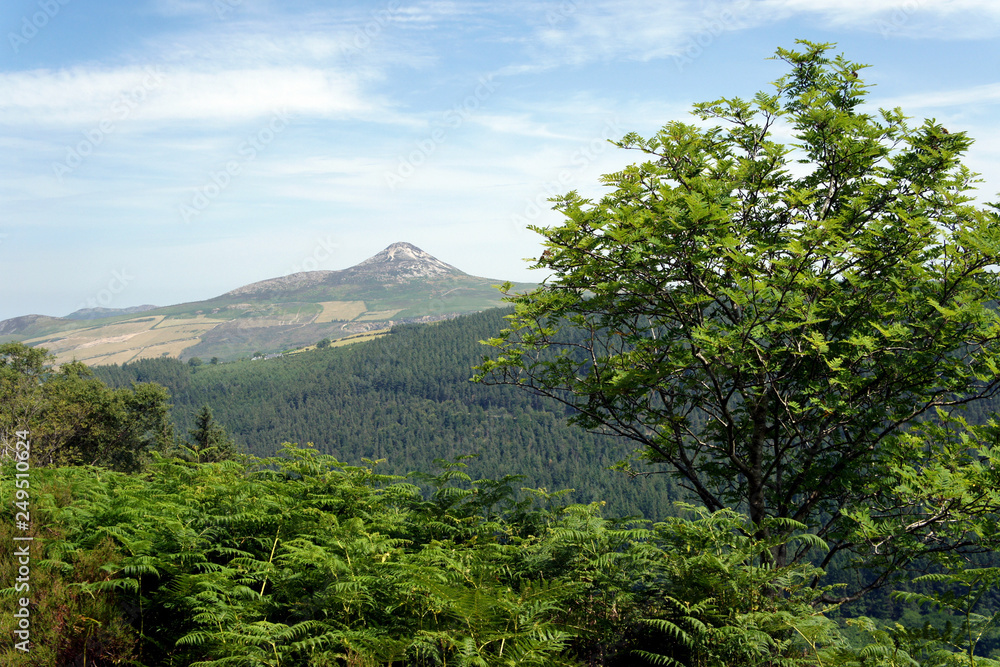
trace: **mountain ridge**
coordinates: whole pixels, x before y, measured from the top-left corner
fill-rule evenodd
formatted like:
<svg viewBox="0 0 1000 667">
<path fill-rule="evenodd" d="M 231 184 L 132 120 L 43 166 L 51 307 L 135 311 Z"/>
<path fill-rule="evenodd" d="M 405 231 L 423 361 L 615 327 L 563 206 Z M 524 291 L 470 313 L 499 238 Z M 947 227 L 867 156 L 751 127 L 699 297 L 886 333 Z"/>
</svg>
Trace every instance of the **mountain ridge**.
<svg viewBox="0 0 1000 667">
<path fill-rule="evenodd" d="M 138 307 L 81 313 L 62 318 L 32 315 L 0 321 L 0 342 L 15 340 L 50 349 L 59 364 L 75 359 L 90 365 L 117 363 L 160 356 L 189 359 L 195 356 L 228 360 L 310 346 L 323 338 L 337 339 L 386 329 L 400 323 L 431 322 L 502 305 L 502 296 L 494 287 L 502 281 L 470 275 L 407 242 L 396 242 L 360 263 L 340 270 L 302 272 L 254 282 L 205 300 L 152 308 Z M 522 282 L 517 289 L 533 286 Z"/>
<path fill-rule="evenodd" d="M 63 317 L 63 319 L 82 320 L 98 319 L 120 315 L 127 315 L 141 313 L 158 307 L 150 303 L 137 306 L 118 308 L 92 307 L 78 310 Z"/>
</svg>

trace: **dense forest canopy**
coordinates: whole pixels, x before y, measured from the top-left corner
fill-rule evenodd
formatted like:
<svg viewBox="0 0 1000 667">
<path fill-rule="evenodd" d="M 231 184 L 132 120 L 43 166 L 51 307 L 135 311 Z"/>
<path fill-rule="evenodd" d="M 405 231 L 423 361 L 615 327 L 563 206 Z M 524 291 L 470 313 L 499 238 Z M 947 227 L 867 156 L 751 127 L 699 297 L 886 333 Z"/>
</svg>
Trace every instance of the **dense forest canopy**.
<svg viewBox="0 0 1000 667">
<path fill-rule="evenodd" d="M 475 454 L 467 463 L 471 475 L 488 477 L 522 474 L 522 487 L 575 490 L 567 499 L 579 502 L 605 501 L 608 514 L 618 516 L 637 514 L 654 520 L 674 514 L 673 502 L 685 496 L 667 478 L 635 479 L 609 469 L 633 450 L 627 441 L 595 435 L 565 423 L 570 413 L 562 404 L 504 387 L 488 387 L 469 382 L 473 365 L 481 358 L 481 341 L 502 327 L 507 309 L 498 309 L 430 325 L 400 325 L 384 338 L 356 345 L 301 352 L 274 359 L 192 367 L 175 359 L 142 360 L 119 366 L 95 367 L 95 376 L 122 390 L 135 383 L 153 382 L 168 388 L 178 434 L 194 429 L 196 412 L 209 405 L 216 422 L 226 429 L 249 454 L 272 456 L 282 442 L 314 443 L 319 451 L 349 463 L 385 459 L 379 470 L 399 474 L 433 467 L 434 460 Z"/>
</svg>

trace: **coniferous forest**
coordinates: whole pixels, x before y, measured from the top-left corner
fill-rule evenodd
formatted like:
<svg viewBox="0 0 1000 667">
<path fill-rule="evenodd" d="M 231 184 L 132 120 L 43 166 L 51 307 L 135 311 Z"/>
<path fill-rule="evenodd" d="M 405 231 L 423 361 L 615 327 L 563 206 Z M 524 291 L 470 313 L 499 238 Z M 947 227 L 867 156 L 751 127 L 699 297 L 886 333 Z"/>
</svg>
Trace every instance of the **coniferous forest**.
<svg viewBox="0 0 1000 667">
<path fill-rule="evenodd" d="M 366 343 L 308 351 L 279 358 L 235 363 L 190 365 L 174 359 L 142 360 L 121 366 L 95 367 L 95 376 L 115 388 L 129 388 L 133 383 L 154 382 L 168 389 L 179 434 L 193 428 L 197 412 L 209 405 L 215 421 L 234 437 L 244 452 L 260 456 L 272 456 L 282 442 L 313 443 L 317 450 L 351 464 L 379 460 L 378 471 L 396 474 L 431 469 L 435 460 L 474 455 L 466 463 L 472 476 L 495 478 L 515 474 L 523 476 L 521 487 L 574 490 L 567 499 L 586 503 L 603 500 L 614 515 L 667 516 L 683 494 L 665 474 L 634 478 L 607 469 L 628 456 L 634 447 L 619 439 L 596 435 L 565 423 L 571 411 L 554 401 L 511 389 L 474 383 L 469 379 L 486 350 L 480 342 L 502 328 L 510 309 L 499 309 L 430 325 L 401 325 L 389 335 Z"/>
<path fill-rule="evenodd" d="M 1000 214 L 969 196 L 975 176 L 960 162 L 972 139 L 929 120 L 912 127 L 900 109 L 866 113 L 862 65 L 828 53 L 831 45 L 802 42 L 775 54 L 789 69 L 771 92 L 695 105 L 696 116 L 719 127 L 670 123 L 652 138 L 629 134 L 618 143 L 646 160 L 603 179 L 612 191 L 598 203 L 572 192 L 554 200 L 566 222 L 536 231 L 545 239 L 537 263 L 550 277 L 528 293 L 506 292 L 512 307 L 430 325 L 398 327 L 376 341 L 223 364 L 159 359 L 95 369 L 74 362 L 55 367 L 44 350 L 13 342 L 0 346 L 1 571 L 3 665 L 286 666 L 602 665 L 935 667 L 1000 665 L 1000 427 L 995 418 L 1000 388 Z M 792 146 L 776 141 L 787 130 L 797 138 Z"/>
</svg>

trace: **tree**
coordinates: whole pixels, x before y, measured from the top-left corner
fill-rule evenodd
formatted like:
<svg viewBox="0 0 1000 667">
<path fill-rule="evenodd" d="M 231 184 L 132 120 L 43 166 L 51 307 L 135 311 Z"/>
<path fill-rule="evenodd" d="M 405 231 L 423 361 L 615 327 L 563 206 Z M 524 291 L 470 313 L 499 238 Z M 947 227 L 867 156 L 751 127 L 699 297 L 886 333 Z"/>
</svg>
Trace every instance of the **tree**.
<svg viewBox="0 0 1000 667">
<path fill-rule="evenodd" d="M 0 432 L 0 458 L 13 457 L 18 431 L 27 431 L 41 408 L 43 403 L 41 386 L 45 372 L 45 364 L 51 359 L 43 349 L 27 347 L 21 343 L 7 343 L 0 346 Z"/>
<path fill-rule="evenodd" d="M 694 105 L 694 116 L 722 127 L 670 122 L 651 139 L 629 134 L 616 145 L 644 153 L 646 160 L 603 178 L 612 191 L 596 203 L 572 193 L 553 199 L 565 222 L 542 229 L 545 249 L 535 265 L 552 276 L 531 293 L 506 295 L 516 308 L 507 328 L 488 342 L 498 353 L 478 366 L 478 381 L 513 384 L 557 399 L 576 408 L 575 423 L 638 442 L 646 459 L 672 473 L 709 509 L 738 508 L 760 527 L 773 518 L 800 521 L 832 546 L 823 565 L 844 549 L 879 555 L 886 567 L 863 591 L 919 555 L 975 544 L 968 520 L 995 513 L 1000 501 L 988 487 L 975 492 L 983 476 L 996 480 L 990 433 L 964 423 L 955 411 L 963 405 L 995 394 L 1000 384 L 1000 319 L 990 304 L 1000 288 L 1000 224 L 995 205 L 976 207 L 971 193 L 976 177 L 960 161 L 973 140 L 930 120 L 912 128 L 899 108 L 871 114 L 862 109 L 868 89 L 858 74 L 865 66 L 827 55 L 832 45 L 800 42 L 804 50 L 776 50 L 791 71 L 750 101 L 732 97 Z M 806 548 L 790 552 L 782 546 L 768 555 L 779 565 L 811 557 Z M 796 137 L 789 146 L 774 139 L 780 132 Z M 927 421 L 938 415 L 946 426 L 932 428 Z"/>
<path fill-rule="evenodd" d="M 183 449 L 190 459 L 200 463 L 215 462 L 232 459 L 237 452 L 235 443 L 222 426 L 216 422 L 209 406 L 204 405 L 196 416 L 196 427 L 188 432 L 192 438 Z"/>
<path fill-rule="evenodd" d="M 32 465 L 66 465 L 93 464 L 126 471 L 139 470 L 152 450 L 165 451 L 173 442 L 173 429 L 169 413 L 168 395 L 164 387 L 151 383 L 137 383 L 128 389 L 111 389 L 94 377 L 92 371 L 81 362 L 68 362 L 55 369 L 53 356 L 42 348 L 31 348 L 19 343 L 0 345 L 0 397 L 3 401 L 0 413 L 0 443 L 9 443 L 18 431 L 30 432 Z"/>
</svg>

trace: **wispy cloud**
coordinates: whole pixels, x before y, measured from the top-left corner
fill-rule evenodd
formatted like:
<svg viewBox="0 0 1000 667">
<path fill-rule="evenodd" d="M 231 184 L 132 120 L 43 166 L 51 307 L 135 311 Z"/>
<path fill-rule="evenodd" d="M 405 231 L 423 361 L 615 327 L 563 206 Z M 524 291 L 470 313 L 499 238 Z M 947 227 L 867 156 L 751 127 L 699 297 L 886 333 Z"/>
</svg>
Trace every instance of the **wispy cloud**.
<svg viewBox="0 0 1000 667">
<path fill-rule="evenodd" d="M 891 98 L 873 100 L 882 108 L 891 108 L 901 107 L 904 111 L 939 108 L 954 108 L 965 109 L 987 105 L 994 105 L 1000 103 L 1000 83 L 993 83 L 965 88 L 939 91 L 922 91 L 921 93 Z"/>
<path fill-rule="evenodd" d="M 814 16 L 822 20 L 824 26 L 842 29 L 846 28 L 879 33 L 887 37 L 929 37 L 941 39 L 977 39 L 995 35 L 1000 27 L 1000 4 L 992 0 L 760 0 L 759 10 L 770 15 L 773 21 L 799 16 L 803 17 Z"/>
<path fill-rule="evenodd" d="M 381 106 L 376 100 L 365 96 L 356 78 L 343 72 L 307 67 L 276 67 L 245 69 L 203 70 L 156 66 L 104 69 L 75 68 L 57 71 L 41 70 L 0 74 L 0 88 L 6 92 L 0 99 L 0 121 L 10 125 L 27 124 L 75 125 L 131 116 L 148 121 L 174 121 L 205 120 L 228 121 L 265 116 L 280 108 L 290 113 L 326 118 L 347 117 L 373 113 Z"/>
<path fill-rule="evenodd" d="M 964 39 L 996 36 L 1000 29 L 1000 4 L 994 0 L 698 0 L 683 0 L 667 3 L 650 0 L 601 0 L 585 4 L 575 4 L 576 10 L 538 28 L 527 48 L 532 57 L 531 65 L 511 64 L 509 72 L 538 71 L 567 64 L 575 65 L 622 58 L 642 61 L 680 57 L 692 42 L 702 45 L 714 42 L 725 34 L 794 19 L 815 21 L 824 27 L 876 32 L 887 36 L 932 37 L 942 39 Z"/>
<path fill-rule="evenodd" d="M 587 3 L 565 3 L 548 5 L 543 24 L 538 26 L 526 48 L 533 61 L 528 70 L 539 70 L 567 64 L 578 65 L 597 61 L 624 60 L 647 61 L 679 57 L 694 43 L 704 45 L 715 41 L 727 34 L 758 26 L 774 18 L 777 10 L 765 0 L 682 0 L 666 3 L 655 0 L 598 0 Z M 558 11 L 564 4 L 573 7 L 573 11 Z"/>
</svg>

